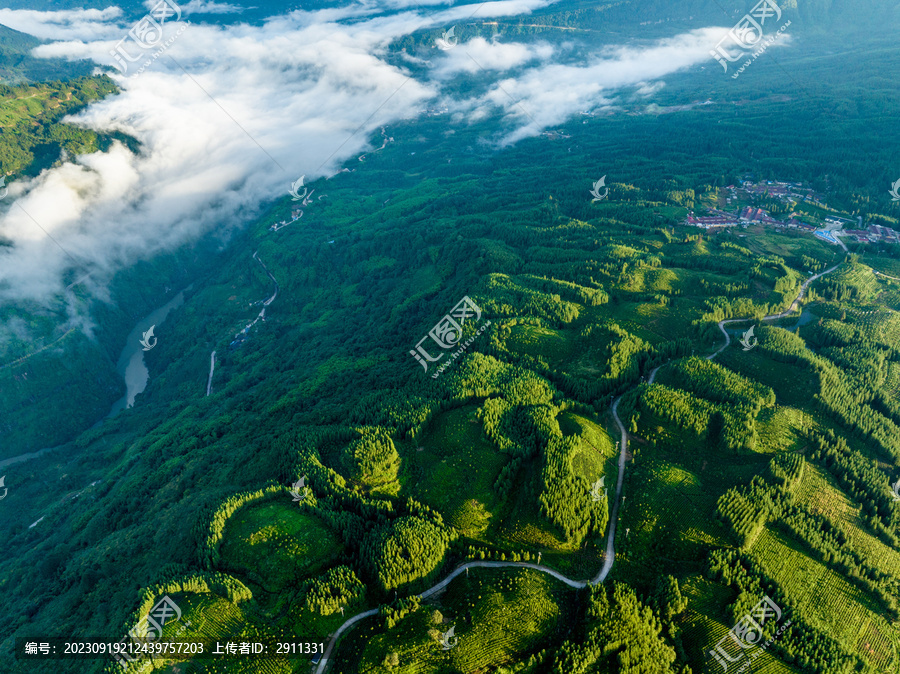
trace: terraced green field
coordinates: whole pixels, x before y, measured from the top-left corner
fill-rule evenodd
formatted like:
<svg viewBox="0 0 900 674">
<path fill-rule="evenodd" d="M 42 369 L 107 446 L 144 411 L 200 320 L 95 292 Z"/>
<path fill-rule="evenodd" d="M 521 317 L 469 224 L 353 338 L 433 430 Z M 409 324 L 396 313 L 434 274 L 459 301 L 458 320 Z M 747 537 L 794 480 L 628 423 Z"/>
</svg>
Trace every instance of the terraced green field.
<svg viewBox="0 0 900 674">
<path fill-rule="evenodd" d="M 829 278 L 829 282 L 840 283 L 850 286 L 857 289 L 859 293 L 859 301 L 869 301 L 874 299 L 879 291 L 879 283 L 877 278 L 870 268 L 864 265 L 856 265 L 854 266 L 847 266 L 834 272 Z"/>
<path fill-rule="evenodd" d="M 797 492 L 798 502 L 804 505 L 814 512 L 820 512 L 832 520 L 842 523 L 852 546 L 861 551 L 868 562 L 886 574 L 895 575 L 900 574 L 900 553 L 870 533 L 863 519 L 861 506 L 853 501 L 841 490 L 832 476 L 814 464 L 807 464 L 805 476 Z"/>
<path fill-rule="evenodd" d="M 767 574 L 776 580 L 790 598 L 792 607 L 803 612 L 805 619 L 815 626 L 825 631 L 844 645 L 852 652 L 861 654 L 880 671 L 887 671 L 896 665 L 897 634 L 881 615 L 881 609 L 864 593 L 839 574 L 805 554 L 798 545 L 781 534 L 765 528 L 752 548 L 752 553 L 762 564 Z"/>
<path fill-rule="evenodd" d="M 623 567 L 627 566 L 629 575 L 651 577 L 655 574 L 671 572 L 673 559 L 682 564 L 688 561 L 699 562 L 708 546 L 729 545 L 726 532 L 714 516 L 717 494 L 702 479 L 703 473 L 698 474 L 665 460 L 647 457 L 626 468 L 630 473 L 627 505 L 618 536 L 622 537 Z M 664 509 L 653 506 L 659 503 L 665 503 Z"/>
<path fill-rule="evenodd" d="M 900 337 L 900 313 L 875 306 L 877 307 L 858 307 L 850 309 L 846 312 L 848 320 L 868 338 L 875 342 L 889 346 L 896 346 Z"/>
<path fill-rule="evenodd" d="M 718 672 L 722 667 L 708 654 L 733 626 L 724 622 L 723 608 L 732 602 L 734 598 L 730 590 L 699 576 L 689 576 L 682 583 L 682 592 L 689 600 L 690 607 L 681 626 L 687 650 L 695 662 L 704 662 L 707 666 L 701 671 Z M 777 659 L 772 653 L 766 652 L 753 660 L 751 671 L 767 674 L 797 674 L 800 670 L 795 669 Z"/>
<path fill-rule="evenodd" d="M 317 517 L 286 498 L 247 506 L 236 511 L 229 520 L 221 546 L 222 568 L 241 576 L 273 593 L 285 591 L 302 578 L 314 575 L 335 560 L 343 548 L 340 538 Z"/>
<path fill-rule="evenodd" d="M 259 625 L 255 622 L 254 616 L 228 600 L 213 594 L 180 594 L 171 596 L 182 611 L 181 621 L 169 621 L 164 628 L 164 639 L 176 642 L 200 642 L 213 645 L 210 651 L 214 650 L 216 641 L 223 643 L 231 641 L 239 644 L 261 638 L 271 639 L 286 635 L 283 631 Z M 278 658 L 237 658 L 224 664 L 213 659 L 198 659 L 176 661 L 154 658 L 154 671 L 176 674 L 188 672 L 207 674 L 217 674 L 226 672 L 274 674 L 287 674 L 294 671 L 295 662 Z M 180 631 L 186 625 L 186 631 Z"/>
</svg>

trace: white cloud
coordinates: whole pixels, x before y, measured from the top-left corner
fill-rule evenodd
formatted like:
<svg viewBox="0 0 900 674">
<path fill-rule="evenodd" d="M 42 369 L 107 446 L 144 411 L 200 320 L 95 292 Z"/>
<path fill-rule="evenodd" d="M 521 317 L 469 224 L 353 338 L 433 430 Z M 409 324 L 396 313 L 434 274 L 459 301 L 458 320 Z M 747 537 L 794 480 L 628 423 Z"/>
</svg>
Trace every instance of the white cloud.
<svg viewBox="0 0 900 674">
<path fill-rule="evenodd" d="M 714 45 L 724 31 L 720 28 L 703 28 L 660 40 L 648 46 L 637 47 L 629 46 L 610 48 L 583 64 L 542 63 L 515 76 L 498 81 L 484 98 L 454 103 L 455 110 L 480 109 L 483 113 L 485 105 L 502 109 L 512 125 L 518 127 L 503 138 L 502 144 L 510 144 L 539 133 L 545 128 L 561 124 L 580 111 L 611 103 L 611 97 L 620 89 L 642 83 L 646 92 L 646 81 L 657 79 L 711 59 L 709 55 L 710 45 Z"/>
<path fill-rule="evenodd" d="M 513 130 L 502 140 L 508 144 L 560 123 L 582 110 L 609 105 L 620 88 L 637 86 L 650 95 L 661 77 L 710 58 L 709 50 L 727 29 L 715 28 L 694 31 L 647 46 L 609 49 L 581 64 L 553 63 L 563 48 L 542 44 L 498 43 L 476 38 L 448 52 L 433 51 L 431 73 L 421 80 L 382 60 L 391 41 L 420 28 L 450 27 L 477 12 L 479 18 L 527 12 L 547 3 L 543 0 L 503 0 L 480 5 L 455 6 L 424 16 L 414 10 L 381 17 L 373 5 L 363 4 L 311 12 L 295 11 L 259 25 L 166 24 L 167 39 L 186 29 L 139 78 L 117 77 L 123 93 L 92 105 L 74 120 L 96 130 L 120 130 L 140 140 L 143 150 L 135 156 L 120 145 L 105 153 L 76 158 L 33 179 L 16 181 L 0 207 L 0 237 L 14 244 L 0 248 L 0 301 L 30 300 L 48 303 L 62 291 L 64 272 L 73 265 L 48 234 L 92 274 L 93 290 L 100 295 L 105 278 L 136 260 L 191 241 L 206 232 L 241 226 L 256 215 L 261 204 L 283 195 L 301 174 L 308 180 L 334 173 L 341 162 L 365 151 L 367 139 L 378 126 L 412 116 L 431 99 L 440 100 L 442 81 L 456 75 L 485 78 L 489 92 L 480 98 L 442 103 L 471 121 L 502 112 Z M 112 66 L 110 52 L 128 31 L 117 8 L 62 12 L 0 11 L 0 21 L 17 29 L 60 40 L 34 50 L 36 55 L 87 58 Z"/>
<path fill-rule="evenodd" d="M 215 2 L 211 0 L 193 0 L 180 6 L 185 15 L 196 14 L 222 14 L 239 13 L 243 12 L 246 8 L 240 5 L 228 3 Z"/>
<path fill-rule="evenodd" d="M 490 42 L 481 37 L 477 37 L 446 51 L 446 57 L 438 60 L 434 72 L 437 77 L 444 78 L 458 72 L 477 73 L 483 70 L 492 71 L 503 71 L 518 67 L 535 60 L 549 60 L 554 54 L 554 48 L 546 43 L 533 44 Z"/>
<path fill-rule="evenodd" d="M 666 83 L 659 81 L 651 83 L 643 82 L 638 83 L 640 87 L 635 91 L 636 95 L 644 97 L 650 96 L 656 93 L 664 87 Z"/>
<path fill-rule="evenodd" d="M 109 38 L 119 29 L 112 22 L 122 16 L 122 11 L 117 7 L 109 7 L 102 10 L 97 9 L 83 10 L 41 11 L 0 9 L 0 23 L 18 31 L 26 33 L 42 39 L 63 40 L 88 40 Z"/>
<path fill-rule="evenodd" d="M 4 205 L 18 199 L 0 219 L 0 234 L 15 245 L 0 249 L 0 300 L 26 299 L 48 301 L 61 290 L 61 274 L 72 263 L 24 211 L 97 278 L 107 275 L 139 258 L 195 239 L 204 232 L 238 226 L 254 216 L 261 203 L 287 193 L 290 184 L 304 173 L 309 180 L 335 171 L 336 163 L 365 150 L 368 137 L 377 126 L 411 114 L 437 90 L 374 56 L 396 34 L 403 34 L 413 17 L 401 17 L 393 23 L 383 17 L 344 25 L 298 13 L 262 25 L 221 27 L 192 23 L 148 70 L 134 79 L 118 77 L 123 93 L 92 105 L 74 119 L 78 123 L 99 130 L 120 130 L 141 140 L 143 151 L 136 157 L 120 145 L 108 152 L 77 158 L 34 179 L 16 181 Z M 36 53 L 47 56 L 91 57 L 104 64 L 113 62 L 109 52 L 122 35 L 117 33 L 114 41 L 64 42 L 41 46 Z M 178 24 L 166 24 L 167 36 L 175 35 Z"/>
</svg>

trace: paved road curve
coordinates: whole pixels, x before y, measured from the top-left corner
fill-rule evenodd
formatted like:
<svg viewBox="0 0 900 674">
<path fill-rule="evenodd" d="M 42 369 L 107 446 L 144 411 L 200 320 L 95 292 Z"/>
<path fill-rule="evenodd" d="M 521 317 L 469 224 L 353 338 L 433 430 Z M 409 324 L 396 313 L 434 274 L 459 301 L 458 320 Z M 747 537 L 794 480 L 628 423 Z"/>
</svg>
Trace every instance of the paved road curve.
<svg viewBox="0 0 900 674">
<path fill-rule="evenodd" d="M 836 270 L 842 264 L 840 263 L 820 273 L 810 277 L 801 285 L 800 291 L 796 299 L 791 304 L 788 309 L 778 314 L 769 315 L 762 318 L 763 321 L 775 320 L 786 317 L 793 313 L 799 308 L 799 304 L 803 299 L 810 284 L 817 279 Z M 731 338 L 724 326 L 727 324 L 752 320 L 752 318 L 735 318 L 733 319 L 723 320 L 718 323 L 718 327 L 725 337 L 725 344 L 712 354 L 706 357 L 709 361 L 726 349 L 731 343 Z"/>
<path fill-rule="evenodd" d="M 444 589 L 457 577 L 471 568 L 492 568 L 513 567 L 528 568 L 548 574 L 572 588 L 577 589 L 603 582 L 613 567 L 615 556 L 614 542 L 619 508 L 621 500 L 629 435 L 618 415 L 618 407 L 622 395 L 612 404 L 612 414 L 621 434 L 616 493 L 609 519 L 606 552 L 604 562 L 597 576 L 590 580 L 573 580 L 555 570 L 545 566 L 524 562 L 503 562 L 475 561 L 466 563 L 458 567 L 442 580 L 432 587 L 419 594 L 422 599 L 428 598 Z M 333 635 L 321 660 L 315 670 L 315 674 L 323 674 L 327 666 L 329 658 L 340 636 L 350 627 L 357 622 L 378 613 L 378 608 L 357 615 L 347 620 Z M 802 284 L 798 295 L 787 310 L 778 314 L 767 316 L 761 320 L 773 320 L 787 316 L 797 309 L 809 286 L 814 280 L 832 272 L 839 267 L 841 263 L 809 278 Z M 731 339 L 723 326 L 728 323 L 750 320 L 752 318 L 740 318 L 721 321 L 718 325 L 726 339 L 725 344 L 706 359 L 711 360 L 731 344 Z M 653 383 L 661 365 L 650 372 L 647 383 Z"/>
</svg>

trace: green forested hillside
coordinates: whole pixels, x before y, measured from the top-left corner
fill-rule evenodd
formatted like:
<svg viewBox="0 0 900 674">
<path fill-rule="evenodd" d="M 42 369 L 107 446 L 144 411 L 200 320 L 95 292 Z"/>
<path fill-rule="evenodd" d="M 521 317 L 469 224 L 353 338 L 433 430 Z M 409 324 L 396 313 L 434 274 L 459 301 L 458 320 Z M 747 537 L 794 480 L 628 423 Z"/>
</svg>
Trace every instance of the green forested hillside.
<svg viewBox="0 0 900 674">
<path fill-rule="evenodd" d="M 0 135 L 0 171 L 4 177 L 24 173 L 35 175 L 59 159 L 63 150 L 71 156 L 94 152 L 107 145 L 99 134 L 90 130 L 60 122 L 62 118 L 117 91 L 115 84 L 106 76 L 80 78 L 65 82 L 55 82 L 30 85 L 0 86 L 0 127 L 4 131 Z"/>
<path fill-rule="evenodd" d="M 17 84 L 24 81 L 35 82 L 75 78 L 88 76 L 94 68 L 94 63 L 85 60 L 71 62 L 61 58 L 37 58 L 31 55 L 32 50 L 43 42 L 32 36 L 12 29 L 0 23 L 0 84 Z"/>
<path fill-rule="evenodd" d="M 499 128 L 494 119 L 448 129 L 449 120 L 430 117 L 391 128 L 395 142 L 351 172 L 314 185 L 329 197 L 307 206 L 302 220 L 272 232 L 296 203 L 280 199 L 202 271 L 147 361 L 151 383 L 132 408 L 90 429 L 68 420 L 76 440 L 37 460 L 7 466 L 0 535 L 0 670 L 18 673 L 124 671 L 110 659 L 27 662 L 12 656 L 15 637 L 59 634 L 119 640 L 167 594 L 182 610 L 163 632 L 175 641 L 286 639 L 327 645 L 349 619 L 359 616 L 328 653 L 329 672 L 694 673 L 721 670 L 709 653 L 766 598 L 779 608 L 751 670 L 772 673 L 900 673 L 900 638 L 893 627 L 900 598 L 900 510 L 891 488 L 900 467 L 900 284 L 884 275 L 900 270 L 900 249 L 888 244 L 843 250 L 803 232 L 754 225 L 714 234 L 681 224 L 689 208 L 724 198 L 722 188 L 743 176 L 809 181 L 844 216 L 892 217 L 886 186 L 898 149 L 890 134 L 895 121 L 863 102 L 851 110 L 842 103 L 865 85 L 897 104 L 880 71 L 900 59 L 896 50 L 870 65 L 866 46 L 845 48 L 854 70 L 820 50 L 804 58 L 803 91 L 771 73 L 752 75 L 738 94 L 688 72 L 664 94 L 674 98 L 704 81 L 715 103 L 662 116 L 635 105 L 615 114 L 570 122 L 562 136 L 539 136 L 502 149 L 481 142 Z M 194 659 L 187 665 L 162 656 L 127 671 L 309 672 L 311 655 L 293 659 Z M 788 308 L 807 277 L 833 268 L 802 299 L 803 318 L 762 319 Z M 10 366 L 23 391 L 6 408 L 27 419 L 32 382 Z M 263 320 L 235 339 L 273 289 L 269 271 L 280 287 Z M 609 198 L 593 203 L 589 188 L 606 174 Z M 104 314 L 101 327 L 120 334 L 128 317 Z M 156 264 L 185 281 L 183 258 Z M 745 350 L 737 339 L 752 324 L 759 342 Z M 218 355 L 209 396 L 206 387 L 212 350 Z M 606 548 L 614 524 L 615 564 Z"/>
</svg>

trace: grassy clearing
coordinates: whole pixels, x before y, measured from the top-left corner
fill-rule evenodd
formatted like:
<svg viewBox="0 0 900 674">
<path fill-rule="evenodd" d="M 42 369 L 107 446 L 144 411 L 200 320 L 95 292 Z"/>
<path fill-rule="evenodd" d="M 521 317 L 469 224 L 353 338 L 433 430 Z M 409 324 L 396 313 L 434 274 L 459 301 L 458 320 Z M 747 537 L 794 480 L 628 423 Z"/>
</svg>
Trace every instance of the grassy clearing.
<svg viewBox="0 0 900 674">
<path fill-rule="evenodd" d="M 603 314 L 637 337 L 655 343 L 691 336 L 691 321 L 703 314 L 699 304 L 679 298 L 676 309 L 674 310 L 656 303 L 644 302 L 625 302 L 603 306 Z"/>
<path fill-rule="evenodd" d="M 672 565 L 697 564 L 705 557 L 707 546 L 725 546 L 729 544 L 726 531 L 713 515 L 718 491 L 705 484 L 699 475 L 671 462 L 654 458 L 645 458 L 627 470 L 631 471 L 623 518 L 621 523 L 617 553 L 622 555 L 623 566 L 622 571 L 650 582 L 654 576 Z"/>
<path fill-rule="evenodd" d="M 795 408 L 776 405 L 776 408 L 763 409 L 757 418 L 757 427 L 759 438 L 756 451 L 765 454 L 773 454 L 785 451 L 794 451 L 800 449 L 805 443 L 799 431 L 803 423 L 809 423 L 808 416 L 803 412 Z"/>
<path fill-rule="evenodd" d="M 559 414 L 558 420 L 562 433 L 567 436 L 576 434 L 581 440 L 581 451 L 573 457 L 572 462 L 575 473 L 584 476 L 591 484 L 602 475 L 606 476 L 606 486 L 615 485 L 617 466 L 616 444 L 612 437 L 600 425 L 584 416 L 568 411 Z"/>
<path fill-rule="evenodd" d="M 401 496 L 409 495 L 441 512 L 449 523 L 466 536 L 481 539 L 500 506 L 494 487 L 497 477 L 509 458 L 497 450 L 483 433 L 481 424 L 476 416 L 477 405 L 468 405 L 436 416 L 428 432 L 423 436 L 419 445 L 404 449 L 405 460 L 401 475 Z"/>
<path fill-rule="evenodd" d="M 776 255 L 785 259 L 799 257 L 803 255 L 816 259 L 830 266 L 844 258 L 843 250 L 836 246 L 831 245 L 817 239 L 811 234 L 804 234 L 793 232 L 777 233 L 771 228 L 760 226 L 749 227 L 747 232 L 752 235 L 742 240 L 748 248 L 763 255 Z"/>
<path fill-rule="evenodd" d="M 239 509 L 234 513 L 227 524 L 221 548 L 222 568 L 241 575 L 270 592 L 279 592 L 290 588 L 300 579 L 314 575 L 336 559 L 343 549 L 340 539 L 315 515 L 291 502 L 268 502 Z"/>
<path fill-rule="evenodd" d="M 802 365 L 776 362 L 766 355 L 759 349 L 744 352 L 739 345 L 734 345 L 734 339 L 732 345 L 717 356 L 716 361 L 752 380 L 770 387 L 775 391 L 778 404 L 811 411 L 814 397 L 818 392 L 818 377 Z"/>
<path fill-rule="evenodd" d="M 552 530 L 546 519 L 540 514 L 538 501 L 540 464 L 538 458 L 524 462 L 507 503 L 503 506 L 501 519 L 491 531 L 491 538 L 517 550 L 524 548 L 542 552 L 542 562 L 565 573 L 583 578 L 594 576 L 602 563 L 600 556 L 605 532 L 596 533 L 590 536 L 581 550 L 574 550 Z M 617 455 L 614 441 L 604 428 L 589 418 L 571 411 L 565 411 L 558 416 L 561 431 L 567 436 L 576 435 L 581 438 L 581 451 L 572 458 L 574 470 L 591 484 L 604 475 L 609 500 L 613 498 L 617 474 Z"/>
<path fill-rule="evenodd" d="M 524 354 L 545 359 L 550 366 L 556 367 L 571 359 L 574 353 L 576 336 L 569 330 L 556 330 L 549 328 L 526 324 L 516 324 L 510 328 L 510 335 L 506 343 L 507 348 L 512 352 Z"/>
</svg>

